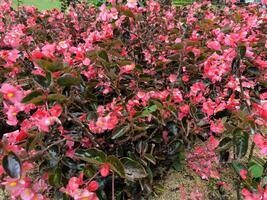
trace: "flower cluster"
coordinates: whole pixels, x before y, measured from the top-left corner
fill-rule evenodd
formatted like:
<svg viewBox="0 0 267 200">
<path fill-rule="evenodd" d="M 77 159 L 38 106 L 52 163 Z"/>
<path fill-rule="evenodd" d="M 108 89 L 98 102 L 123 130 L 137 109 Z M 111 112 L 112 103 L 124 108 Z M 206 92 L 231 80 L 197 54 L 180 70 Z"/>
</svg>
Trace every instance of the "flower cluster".
<svg viewBox="0 0 267 200">
<path fill-rule="evenodd" d="M 136 0 L 128 0 L 125 4 L 109 0 L 98 8 L 81 2 L 64 13 L 56 9 L 39 12 L 35 7 L 19 7 L 15 11 L 7 0 L 0 4 L 0 125 L 4 130 L 0 145 L 2 149 L 0 173 L 4 178 L 2 183 L 13 199 L 20 198 L 24 200 L 63 198 L 68 195 L 75 199 L 116 199 L 132 199 L 140 195 L 148 195 L 154 193 L 153 178 L 169 168 L 166 163 L 181 163 L 186 160 L 188 166 L 204 179 L 213 178 L 220 179 L 219 170 L 213 165 L 220 161 L 234 163 L 247 155 L 249 143 L 253 142 L 263 156 L 267 154 L 266 120 L 267 116 L 266 90 L 267 50 L 266 36 L 267 20 L 267 13 L 261 4 L 250 4 L 245 7 L 237 5 L 234 1 L 228 1 L 224 7 L 216 7 L 209 1 L 197 1 L 185 7 L 161 6 L 159 2 L 152 0 L 147 1 L 145 6 L 140 6 Z M 253 172 L 243 169 L 237 173 L 244 181 Z M 241 193 L 248 199 L 254 199 L 254 193 L 245 189 Z M 203 198 L 198 191 L 191 195 L 193 199 Z M 260 187 L 261 178 L 257 176 L 252 179 Z M 187 146 L 195 147 L 187 151 L 185 160 L 183 155 Z M 261 188 L 257 194 L 264 194 L 265 188 Z"/>
</svg>

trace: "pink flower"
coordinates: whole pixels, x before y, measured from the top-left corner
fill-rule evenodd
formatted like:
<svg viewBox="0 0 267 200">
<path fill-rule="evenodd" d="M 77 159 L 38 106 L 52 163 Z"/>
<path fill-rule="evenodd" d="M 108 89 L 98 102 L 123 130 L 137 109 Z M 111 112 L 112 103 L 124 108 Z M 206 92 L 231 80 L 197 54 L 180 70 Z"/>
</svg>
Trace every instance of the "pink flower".
<svg viewBox="0 0 267 200">
<path fill-rule="evenodd" d="M 186 105 L 183 105 L 179 107 L 180 111 L 179 114 L 179 118 L 180 120 L 184 117 L 188 115 L 190 111 L 190 109 L 189 105 L 185 104 Z"/>
<path fill-rule="evenodd" d="M 99 200 L 96 194 L 92 192 L 90 192 L 86 189 L 80 189 L 76 191 L 73 196 L 74 200 Z"/>
<path fill-rule="evenodd" d="M 171 74 L 168 79 L 169 79 L 170 82 L 173 83 L 176 81 L 177 77 L 175 74 Z"/>
<path fill-rule="evenodd" d="M 94 192 L 94 191 L 98 190 L 99 186 L 98 182 L 96 181 L 91 181 L 88 185 L 88 189 L 90 192 Z"/>
<path fill-rule="evenodd" d="M 130 8 L 135 8 L 137 5 L 137 0 L 127 0 L 127 2 L 126 6 L 128 6 Z"/>
<path fill-rule="evenodd" d="M 179 89 L 178 88 L 174 88 L 176 89 L 173 89 L 173 97 L 172 98 L 174 102 L 179 103 L 183 101 L 183 98 L 181 93 Z"/>
<path fill-rule="evenodd" d="M 100 172 L 101 176 L 104 177 L 108 176 L 109 175 L 110 167 L 108 163 L 103 163 L 105 164 L 101 167 Z"/>
<path fill-rule="evenodd" d="M 267 0 L 261 0 L 261 2 L 263 5 L 267 5 Z M 267 44 L 267 43 L 266 42 L 266 44 Z M 266 46 L 266 48 L 267 48 L 267 47 Z"/>
<path fill-rule="evenodd" d="M 221 50 L 221 46 L 219 42 L 217 41 L 208 41 L 207 43 L 207 47 L 216 51 L 217 51 Z"/>
<path fill-rule="evenodd" d="M 239 172 L 240 175 L 243 180 L 247 179 L 247 170 L 243 169 L 242 168 Z"/>
<path fill-rule="evenodd" d="M 210 136 L 209 140 L 208 145 L 207 145 L 209 150 L 213 150 L 216 149 L 219 144 L 219 142 L 214 136 Z"/>
<path fill-rule="evenodd" d="M 175 41 L 176 44 L 181 43 L 181 38 L 176 38 Z"/>
<path fill-rule="evenodd" d="M 20 195 L 24 188 L 26 183 L 25 182 L 24 180 L 20 179 L 7 178 L 5 182 L 2 182 L 2 185 L 4 185 L 6 190 L 11 193 L 12 196 L 14 197 L 18 197 Z"/>
<path fill-rule="evenodd" d="M 61 124 L 61 122 L 58 118 L 58 117 L 61 113 L 61 108 L 60 110 L 58 106 L 53 106 L 55 107 L 51 108 L 49 112 L 43 110 L 39 110 L 34 113 L 30 119 L 32 123 L 34 123 L 35 127 L 36 125 L 40 131 L 49 132 L 49 127 L 55 123 L 56 122 L 59 124 Z M 52 113 L 53 114 L 55 115 L 53 117 Z M 50 114 L 51 112 L 52 114 Z"/>
<path fill-rule="evenodd" d="M 70 178 L 66 187 L 67 188 L 61 188 L 60 190 L 61 192 L 65 192 L 70 195 L 72 196 L 76 193 L 80 186 L 81 185 L 83 184 L 83 174 L 82 172 L 78 178 L 76 177 L 72 177 Z"/>
<path fill-rule="evenodd" d="M 56 44 L 46 44 L 46 45 L 42 47 L 42 54 L 48 58 L 54 59 L 55 58 L 54 53 L 56 49 Z"/>
<path fill-rule="evenodd" d="M 257 145 L 260 150 L 260 153 L 263 155 L 267 155 L 267 138 L 262 136 L 261 134 L 255 134 L 253 138 L 254 143 Z"/>
<path fill-rule="evenodd" d="M 22 107 L 18 106 L 10 105 L 8 105 L 4 103 L 4 108 L 8 110 L 7 111 L 6 114 L 8 119 L 7 119 L 6 123 L 12 126 L 13 126 L 17 125 L 18 121 L 16 117 L 18 113 L 19 112 L 23 110 Z"/>
<path fill-rule="evenodd" d="M 27 188 L 23 189 L 20 195 L 21 199 L 24 200 L 32 200 L 35 195 L 35 194 L 31 189 Z"/>
<path fill-rule="evenodd" d="M 219 134 L 219 133 L 223 133 L 225 129 L 223 123 L 221 119 L 217 120 L 216 122 L 212 121 L 211 122 L 210 128 L 212 132 Z"/>
<path fill-rule="evenodd" d="M 89 123 L 89 127 L 92 132 L 97 133 L 101 133 L 107 130 L 111 130 L 114 129 L 118 122 L 118 118 L 114 115 L 108 114 L 110 115 L 108 115 L 104 117 L 99 117 L 96 122 L 90 121 Z"/>
<path fill-rule="evenodd" d="M 7 83 L 3 83 L 0 89 L 0 91 L 3 95 L 5 100 L 8 100 L 12 102 L 13 103 L 18 103 L 22 100 L 23 96 L 23 95 L 22 91 L 19 90 L 13 86 Z"/>
<path fill-rule="evenodd" d="M 216 104 L 210 99 L 209 99 L 203 103 L 202 112 L 206 113 L 209 117 L 210 116 L 214 114 Z"/>
<path fill-rule="evenodd" d="M 135 64 L 133 62 L 132 64 L 123 66 L 120 68 L 120 72 L 121 74 L 125 73 L 129 73 L 135 68 Z"/>
<path fill-rule="evenodd" d="M 17 49 L 13 49 L 15 50 L 7 51 L 0 51 L 0 57 L 2 57 L 6 62 L 10 62 L 15 63 L 18 58 L 20 57 L 19 52 Z"/>
</svg>

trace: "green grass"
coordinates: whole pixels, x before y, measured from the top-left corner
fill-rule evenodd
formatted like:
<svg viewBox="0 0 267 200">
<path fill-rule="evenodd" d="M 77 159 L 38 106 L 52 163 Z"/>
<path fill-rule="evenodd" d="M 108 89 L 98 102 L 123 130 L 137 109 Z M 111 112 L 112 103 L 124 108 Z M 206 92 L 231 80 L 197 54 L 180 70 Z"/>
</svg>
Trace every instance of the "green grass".
<svg viewBox="0 0 267 200">
<path fill-rule="evenodd" d="M 55 8 L 60 8 L 60 1 L 58 0 L 22 0 L 24 6 L 25 5 L 34 6 L 38 8 L 39 10 L 43 10 Z M 17 0 L 13 0 L 13 3 L 14 7 L 17 7 Z"/>
<path fill-rule="evenodd" d="M 44 10 L 49 9 L 56 8 L 60 9 L 60 1 L 58 0 L 22 0 L 24 6 L 25 5 L 34 6 L 38 8 L 40 10 Z M 173 0 L 173 3 L 176 5 L 184 5 L 190 3 L 191 3 L 195 0 Z M 13 0 L 13 3 L 14 7 L 17 7 L 17 0 Z"/>
</svg>

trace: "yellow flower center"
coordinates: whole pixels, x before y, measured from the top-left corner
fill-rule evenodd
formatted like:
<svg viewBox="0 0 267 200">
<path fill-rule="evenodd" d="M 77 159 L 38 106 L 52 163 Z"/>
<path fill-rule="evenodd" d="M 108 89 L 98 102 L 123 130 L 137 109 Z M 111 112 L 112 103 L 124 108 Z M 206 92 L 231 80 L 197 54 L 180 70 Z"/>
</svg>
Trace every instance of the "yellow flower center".
<svg viewBox="0 0 267 200">
<path fill-rule="evenodd" d="M 17 183 L 18 182 L 11 182 L 10 185 L 12 187 L 16 187 Z"/>
<path fill-rule="evenodd" d="M 28 196 L 30 196 L 31 195 L 31 191 L 28 189 L 25 190 L 25 195 Z"/>
<path fill-rule="evenodd" d="M 12 112 L 12 115 L 15 116 L 17 115 L 17 112 Z"/>
<path fill-rule="evenodd" d="M 14 93 L 10 92 L 6 94 L 8 95 L 7 96 L 10 98 L 12 98 L 14 95 Z"/>
</svg>

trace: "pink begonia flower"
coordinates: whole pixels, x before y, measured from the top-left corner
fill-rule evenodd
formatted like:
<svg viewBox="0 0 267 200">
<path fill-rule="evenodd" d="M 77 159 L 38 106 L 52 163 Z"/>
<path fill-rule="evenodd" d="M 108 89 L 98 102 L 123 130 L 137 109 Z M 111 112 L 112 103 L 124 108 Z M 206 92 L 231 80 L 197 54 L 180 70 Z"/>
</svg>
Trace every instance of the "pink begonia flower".
<svg viewBox="0 0 267 200">
<path fill-rule="evenodd" d="M 249 189 L 243 188 L 241 192 L 244 197 L 244 200 L 266 200 L 267 192 L 267 188 L 263 189 L 260 185 L 258 188 L 258 191 L 256 192 L 251 192 L 248 190 Z"/>
<path fill-rule="evenodd" d="M 176 89 L 173 89 L 172 94 L 173 94 L 172 99 L 174 102 L 179 103 L 183 101 L 183 97 L 180 90 L 178 88 L 174 88 Z"/>
<path fill-rule="evenodd" d="M 135 8 L 137 5 L 137 0 L 127 0 L 127 2 L 126 6 L 128 6 L 130 8 Z"/>
<path fill-rule="evenodd" d="M 175 41 L 176 44 L 181 43 L 182 39 L 181 41 L 181 38 L 176 38 Z"/>
<path fill-rule="evenodd" d="M 6 121 L 8 125 L 14 126 L 17 125 L 18 121 L 16 117 L 18 113 L 19 112 L 23 110 L 23 109 L 20 108 L 22 107 L 12 105 L 8 105 L 4 103 L 4 109 L 8 111 L 6 113 L 7 117 L 7 121 Z"/>
<path fill-rule="evenodd" d="M 135 68 L 135 64 L 134 63 L 127 65 L 123 66 L 120 68 L 120 72 L 121 74 L 126 73 L 131 73 L 131 71 Z"/>
<path fill-rule="evenodd" d="M 99 199 L 95 193 L 91 192 L 90 192 L 86 189 L 79 189 L 73 196 L 74 200 L 99 200 Z"/>
<path fill-rule="evenodd" d="M 2 58 L 7 62 L 14 62 L 12 63 L 16 62 L 16 60 L 20 57 L 19 52 L 17 49 L 13 49 L 15 50 L 7 51 L 0 51 L 0 57 Z"/>
<path fill-rule="evenodd" d="M 54 124 L 55 123 L 61 124 L 61 121 L 57 118 L 61 115 L 62 109 L 60 105 L 56 105 L 52 107 L 48 112 L 43 110 L 39 110 L 35 112 L 32 116 L 30 120 L 34 123 L 35 127 L 36 125 L 40 131 L 49 132 L 50 126 Z"/>
<path fill-rule="evenodd" d="M 10 178 L 6 179 L 6 181 L 2 182 L 2 185 L 4 185 L 6 190 L 11 193 L 11 196 L 14 197 L 18 197 L 21 193 L 25 187 L 26 182 L 22 179 L 17 179 Z"/>
<path fill-rule="evenodd" d="M 203 103 L 202 112 L 206 113 L 209 117 L 210 116 L 214 114 L 215 109 L 216 105 L 215 102 L 214 102 L 210 99 L 209 99 Z"/>
<path fill-rule="evenodd" d="M 211 123 L 210 128 L 212 132 L 219 134 L 219 133 L 223 133 L 225 129 L 223 123 L 221 119 L 219 120 L 215 121 L 217 122 L 211 121 Z"/>
<path fill-rule="evenodd" d="M 54 53 L 56 49 L 56 44 L 46 44 L 46 45 L 42 47 L 42 54 L 48 58 L 54 59 L 55 58 Z"/>
<path fill-rule="evenodd" d="M 35 195 L 35 194 L 31 189 L 27 188 L 23 189 L 20 195 L 21 199 L 24 200 L 32 200 Z"/>
<path fill-rule="evenodd" d="M 221 50 L 221 46 L 219 42 L 217 41 L 208 41 L 207 43 L 207 47 L 216 51 L 217 51 Z"/>
<path fill-rule="evenodd" d="M 110 167 L 108 163 L 104 163 L 101 167 L 100 172 L 101 176 L 104 177 L 108 176 L 110 171 Z"/>
<path fill-rule="evenodd" d="M 176 80 L 177 79 L 177 75 L 173 74 L 171 74 L 168 78 L 171 83 L 174 83 Z"/>
<path fill-rule="evenodd" d="M 260 134 L 255 134 L 253 138 L 254 143 L 255 143 L 260 150 L 260 153 L 263 155 L 267 155 L 267 137 L 264 137 Z"/>
<path fill-rule="evenodd" d="M 263 5 L 267 5 L 267 0 L 261 0 L 261 2 Z M 267 43 L 266 42 L 266 44 L 267 44 Z M 267 47 L 266 46 L 266 48 L 267 48 Z"/>
<path fill-rule="evenodd" d="M 247 179 L 247 170 L 243 169 L 242 168 L 239 172 L 240 175 L 243 180 Z"/>
<path fill-rule="evenodd" d="M 209 150 L 213 150 L 216 149 L 219 144 L 219 142 L 214 136 L 210 136 L 209 140 L 208 147 Z"/>
<path fill-rule="evenodd" d="M 11 85 L 7 83 L 3 83 L 0 89 L 0 91 L 3 95 L 5 100 L 8 100 L 12 102 L 13 103 L 20 103 L 23 97 L 23 92 Z"/>
</svg>

